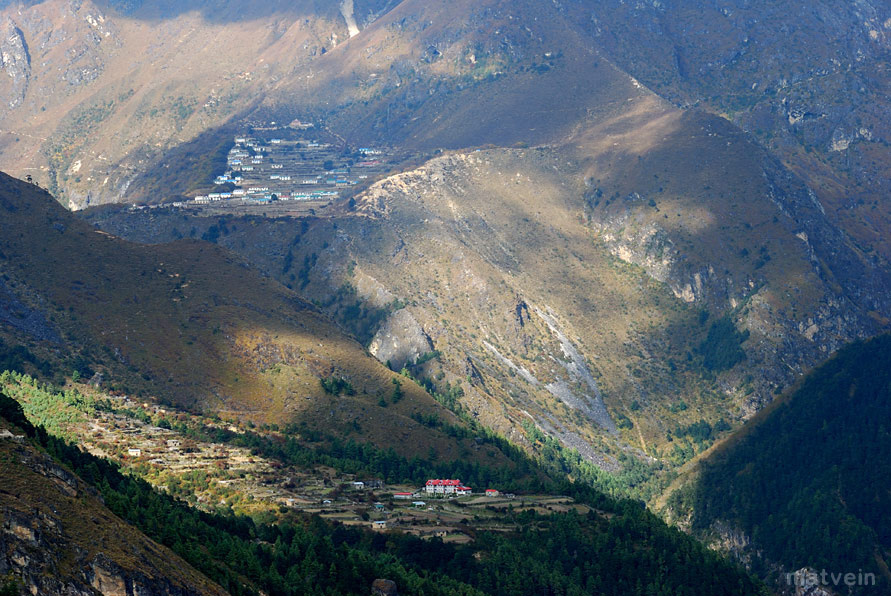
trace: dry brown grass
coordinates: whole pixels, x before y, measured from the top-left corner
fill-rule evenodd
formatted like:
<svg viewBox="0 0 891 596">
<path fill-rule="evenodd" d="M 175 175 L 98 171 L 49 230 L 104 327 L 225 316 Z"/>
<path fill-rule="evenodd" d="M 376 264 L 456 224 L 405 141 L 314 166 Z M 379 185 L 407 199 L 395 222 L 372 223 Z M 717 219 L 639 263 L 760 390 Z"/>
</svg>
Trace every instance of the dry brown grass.
<svg viewBox="0 0 891 596">
<path fill-rule="evenodd" d="M 414 412 L 437 413 L 443 420 L 458 423 L 457 419 L 412 382 L 402 378 L 404 397 L 398 404 L 381 407 L 377 402 L 384 396 L 389 403 L 396 375 L 371 357 L 362 346 L 277 282 L 260 276 L 218 246 L 192 241 L 153 246 L 132 244 L 99 231 L 72 217 L 45 193 L 2 174 L 0 209 L 4 209 L 0 230 L 6 272 L 45 301 L 41 308 L 54 317 L 72 346 L 88 348 L 96 364 L 105 364 L 121 387 L 154 395 L 182 406 L 238 419 L 281 424 L 305 422 L 312 428 L 339 435 L 347 433 L 408 456 L 427 453 L 432 446 L 445 459 L 454 460 L 469 452 L 482 463 L 498 465 L 506 462 L 499 452 L 489 456 L 415 422 L 410 416 Z M 319 380 L 334 375 L 348 379 L 356 390 L 354 396 L 333 396 L 323 392 Z"/>
</svg>

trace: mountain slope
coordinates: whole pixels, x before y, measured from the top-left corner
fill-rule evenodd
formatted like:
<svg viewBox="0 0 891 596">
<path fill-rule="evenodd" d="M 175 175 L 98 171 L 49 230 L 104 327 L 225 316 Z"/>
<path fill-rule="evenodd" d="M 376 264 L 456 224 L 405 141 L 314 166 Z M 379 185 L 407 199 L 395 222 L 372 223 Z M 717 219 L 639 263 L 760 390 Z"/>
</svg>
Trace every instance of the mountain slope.
<svg viewBox="0 0 891 596">
<path fill-rule="evenodd" d="M 95 489 L 37 448 L 16 424 L 20 422 L 7 408 L 10 402 L 4 395 L 0 395 L 0 493 L 0 574 L 12 573 L 30 593 L 51 594 L 130 594 L 135 593 L 168 594 L 172 596 L 222 596 L 227 593 L 198 572 L 170 550 L 151 540 L 110 512 Z"/>
<path fill-rule="evenodd" d="M 59 465 L 69 466 L 95 486 L 112 509 L 135 526 L 169 546 L 237 595 L 268 594 L 328 596 L 368 594 L 368 586 L 382 575 L 393 579 L 402 593 L 521 596 L 533 592 L 628 594 L 641 595 L 655 593 L 737 595 L 764 594 L 763 587 L 739 568 L 664 523 L 635 503 L 613 501 L 585 488 L 567 487 L 577 496 L 576 507 L 562 512 L 538 510 L 518 500 L 500 513 L 491 508 L 485 513 L 505 521 L 496 531 L 475 531 L 470 543 L 446 543 L 397 532 L 370 532 L 326 521 L 317 516 L 310 519 L 284 511 L 277 523 L 264 523 L 222 511 L 200 512 L 169 496 L 155 492 L 144 482 L 120 472 L 115 466 L 30 426 L 17 403 L 0 393 L 0 419 L 10 418 L 56 458 L 41 455 L 58 475 L 70 481 L 74 476 Z M 102 594 L 134 593 L 146 585 L 111 585 L 103 575 Z M 15 573 L 30 579 L 39 570 L 13 555 Z M 180 594 L 170 581 L 158 580 L 148 585 L 161 593 Z M 64 576 L 53 568 L 37 581 L 50 586 Z M 66 552 L 52 545 L 41 554 L 48 559 Z M 65 509 L 65 500 L 53 499 L 51 490 L 47 503 Z M 123 536 L 138 535 L 134 528 L 121 524 Z M 153 571 L 150 559 L 133 576 Z M 26 528 L 10 524 L 23 537 L 29 536 Z M 33 451 L 23 435 L 17 442 Z M 80 487 L 93 490 L 78 479 Z"/>
<path fill-rule="evenodd" d="M 107 229 L 147 242 L 222 230 L 219 240 L 323 309 L 384 361 L 424 380 L 448 403 L 456 401 L 517 441 L 529 440 L 526 424 L 537 425 L 604 466 L 615 470 L 623 458 L 678 464 L 757 409 L 843 343 L 887 329 L 891 316 L 890 271 L 828 204 L 812 173 L 780 151 L 781 161 L 717 107 L 678 109 L 653 92 L 654 65 L 665 65 L 668 35 L 647 20 L 654 12 L 672 33 L 696 15 L 680 6 L 639 7 L 623 4 L 508 2 L 493 0 L 444 4 L 409 1 L 355 4 L 361 31 L 348 39 L 347 19 L 330 4 L 273 4 L 246 17 L 215 2 L 188 4 L 190 10 L 114 4 L 103 16 L 121 48 L 110 50 L 100 75 L 72 91 L 68 103 L 48 107 L 45 115 L 26 101 L 8 115 L 40 133 L 50 169 L 40 183 L 54 182 L 72 204 L 126 200 L 160 201 L 199 189 L 237 131 L 307 119 L 345 146 L 374 142 L 416 153 L 403 172 L 381 182 L 350 204 L 300 223 L 190 220 L 129 214 Z M 49 31 L 81 31 L 93 6 L 52 0 L 22 12 L 34 16 L 55 6 L 74 21 L 50 20 Z M 236 386 L 234 373 L 223 382 L 202 349 L 175 348 L 177 364 L 187 355 L 211 380 L 210 399 L 224 409 L 227 393 L 212 384 Z M 257 410 L 286 411 L 281 399 L 262 400 L 267 386 L 286 391 L 265 371 L 264 382 L 238 389 Z M 9 11 L 11 55 L 19 56 L 37 29 Z M 709 87 L 685 87 L 689 101 L 681 101 L 671 81 L 657 90 L 686 107 L 722 86 L 710 79 Z M 154 350 L 141 354 L 158 381 L 174 383 L 169 366 Z M 241 329 L 237 336 L 220 327 L 222 338 L 237 337 L 235 351 L 252 351 L 267 338 Z M 766 24 L 739 21 L 768 34 L 788 19 L 776 3 L 760 2 L 771 9 Z M 28 85 L 59 83 L 58 72 L 29 73 Z M 41 160 L 9 141 L 5 155 L 36 163 Z M 161 21 L 166 27 L 157 44 L 149 40 L 148 27 Z M 342 414 L 343 423 L 359 419 L 361 407 Z M 795 49 L 780 66 L 785 69 L 803 50 Z M 185 328 L 186 346 L 201 338 Z M 145 56 L 131 71 L 128 56 Z M 708 9 L 709 24 L 723 13 Z M 341 373 L 329 367 L 314 377 Z M 441 148 L 452 152 L 426 161 Z"/>
<path fill-rule="evenodd" d="M 0 118 L 0 162 L 5 170 L 29 174 L 71 207 L 146 197 L 130 186 L 144 173 L 173 166 L 163 154 L 223 125 L 261 123 L 265 116 L 283 122 L 310 114 L 357 143 L 372 140 L 415 148 L 460 147 L 484 144 L 539 143 L 565 135 L 580 121 L 636 92 L 628 79 L 603 59 L 568 23 L 537 3 L 467 2 L 447 6 L 413 1 L 353 3 L 363 31 L 351 39 L 335 2 L 267 3 L 260 9 L 254 3 L 194 2 L 172 6 L 129 2 L 109 4 L 52 0 L 14 11 L 11 6 L 3 10 L 11 61 L 4 66 L 3 90 L 9 108 Z M 191 189 L 167 189 L 171 196 Z"/>
<path fill-rule="evenodd" d="M 507 3 L 494 0 L 440 4 L 406 0 L 367 27 L 361 34 L 335 49 L 316 65 L 312 79 L 288 79 L 267 96 L 264 107 L 272 112 L 307 110 L 354 144 L 381 143 L 427 151 L 439 148 L 456 149 L 489 145 L 541 144 L 562 140 L 578 126 L 617 109 L 630 98 L 646 94 L 629 77 L 612 65 L 574 26 L 551 7 L 527 0 Z"/>
<path fill-rule="evenodd" d="M 887 423 L 891 385 L 891 337 L 885 335 L 841 349 L 835 357 L 808 375 L 793 392 L 781 399 L 698 464 L 685 483 L 669 501 L 675 515 L 691 516 L 693 529 L 720 542 L 734 535 L 744 537 L 736 543 L 739 555 L 751 561 L 761 573 L 772 573 L 797 570 L 804 567 L 836 573 L 860 570 L 874 574 L 880 589 L 887 590 L 891 580 L 888 563 L 891 528 L 888 523 L 891 504 L 888 475 L 882 472 L 887 466 L 889 443 Z M 878 588 L 868 584 L 858 585 L 853 593 L 872 593 Z"/>
<path fill-rule="evenodd" d="M 160 246 L 136 246 L 94 229 L 75 218 L 41 190 L 0 173 L 0 263 L 8 287 L 22 304 L 37 312 L 56 329 L 64 343 L 37 340 L 29 331 L 7 325 L 0 327 L 12 346 L 28 339 L 43 358 L 58 359 L 59 350 L 79 352 L 84 365 L 110 372 L 113 388 L 156 395 L 175 404 L 238 419 L 282 424 L 301 423 L 340 436 L 351 433 L 409 456 L 435 449 L 445 461 L 457 459 L 466 452 L 473 460 L 504 463 L 499 454 L 472 449 L 471 440 L 455 441 L 440 431 L 428 429 L 411 418 L 411 413 L 438 414 L 442 420 L 458 423 L 454 416 L 435 402 L 422 388 L 403 378 L 398 399 L 394 399 L 396 375 L 374 360 L 362 347 L 287 289 L 258 275 L 215 246 L 206 243 L 184 242 Z"/>
<path fill-rule="evenodd" d="M 211 227 L 233 230 L 213 237 L 319 305 L 396 370 L 403 366 L 441 393 L 462 389 L 457 401 L 486 424 L 527 445 L 530 422 L 607 469 L 618 470 L 636 457 L 667 468 L 679 464 L 734 423 L 754 413 L 778 391 L 841 344 L 879 329 L 875 314 L 857 304 L 867 295 L 880 300 L 882 293 L 862 283 L 855 294 L 838 282 L 855 271 L 842 245 L 829 252 L 817 243 L 835 233 L 794 177 L 726 121 L 701 113 L 679 112 L 652 98 L 632 101 L 633 109 L 579 131 L 563 146 L 448 154 L 375 184 L 340 215 L 302 221 L 299 230 L 288 220 L 196 217 L 176 210 L 99 212 L 85 214 L 108 231 L 143 242 L 169 241 L 183 228 L 208 238 Z M 357 326 L 356 315 L 364 312 L 384 315 Z M 384 308 L 396 299 L 407 306 L 389 315 Z M 416 359 L 435 349 L 439 357 L 414 366 Z M 699 428 L 708 428 L 707 437 L 693 438 Z"/>
<path fill-rule="evenodd" d="M 149 167 L 165 151 L 251 108 L 285 69 L 309 63 L 348 36 L 346 25 L 334 2 L 275 2 L 259 4 L 247 2 L 156 3 L 54 0 L 27 5 L 20 11 L 11 5 L 3 8 L 0 15 L 11 44 L 8 55 L 20 57 L 4 66 L 0 95 L 7 98 L 0 118 L 0 152 L 3 170 L 30 174 L 68 206 L 121 199 L 136 175 Z"/>
<path fill-rule="evenodd" d="M 808 183 L 832 217 L 867 255 L 886 264 L 891 256 L 887 233 L 891 217 L 891 207 L 886 199 L 891 181 L 888 175 L 889 116 L 887 59 L 891 46 L 891 9 L 886 2 L 864 1 L 845 3 L 827 1 L 792 3 L 764 0 L 750 3 L 662 2 L 655 4 L 604 3 L 595 9 L 583 2 L 565 3 L 573 18 L 617 64 L 659 94 L 680 105 L 694 105 L 721 114 L 751 133 Z"/>
</svg>

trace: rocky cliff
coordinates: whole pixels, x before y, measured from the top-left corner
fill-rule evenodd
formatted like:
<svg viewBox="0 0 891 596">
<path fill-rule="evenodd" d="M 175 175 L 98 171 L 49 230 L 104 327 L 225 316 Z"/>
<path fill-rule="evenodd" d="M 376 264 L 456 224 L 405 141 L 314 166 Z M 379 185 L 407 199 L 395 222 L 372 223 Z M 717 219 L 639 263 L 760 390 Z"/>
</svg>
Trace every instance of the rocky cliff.
<svg viewBox="0 0 891 596">
<path fill-rule="evenodd" d="M 3 76 L 0 80 L 0 95 L 7 109 L 14 109 L 22 103 L 26 95 L 31 74 L 31 61 L 24 35 L 11 18 L 7 18 L 0 27 L 0 72 Z"/>
<path fill-rule="evenodd" d="M 223 596 L 226 592 L 192 568 L 170 550 L 152 541 L 108 511 L 93 489 L 32 445 L 23 432 L 0 417 L 0 563 L 0 575 L 12 574 L 29 594 L 67 594 L 79 596 Z"/>
</svg>

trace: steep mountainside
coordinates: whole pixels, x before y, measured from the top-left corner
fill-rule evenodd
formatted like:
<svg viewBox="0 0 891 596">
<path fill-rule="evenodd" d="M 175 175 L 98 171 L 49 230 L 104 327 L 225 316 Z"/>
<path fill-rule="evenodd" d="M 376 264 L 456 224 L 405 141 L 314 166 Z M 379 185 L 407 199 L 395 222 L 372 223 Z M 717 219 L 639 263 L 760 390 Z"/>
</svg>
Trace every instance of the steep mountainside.
<svg viewBox="0 0 891 596">
<path fill-rule="evenodd" d="M 889 162 L 890 109 L 887 65 L 891 43 L 891 7 L 887 2 L 868 0 L 852 2 L 821 1 L 793 3 L 768 0 L 752 2 L 668 1 L 655 3 L 566 3 L 566 9 L 611 58 L 657 93 L 680 105 L 696 105 L 722 115 L 750 132 L 785 161 L 815 191 L 827 212 L 870 258 L 886 263 L 891 257 L 888 232 L 891 221 Z"/>
<path fill-rule="evenodd" d="M 187 230 L 233 249 L 323 308 L 395 370 L 404 366 L 442 392 L 460 385 L 460 403 L 486 424 L 524 442 L 530 422 L 612 471 L 630 452 L 652 456 L 668 465 L 681 463 L 721 432 L 770 401 L 772 395 L 845 342 L 876 331 L 886 310 L 881 285 L 852 287 L 858 260 L 842 245 L 826 246 L 837 230 L 822 217 L 802 183 L 728 122 L 703 114 L 678 112 L 655 100 L 640 99 L 635 110 L 579 132 L 565 147 L 455 153 L 431 160 L 422 167 L 386 179 L 356 198 L 355 213 L 304 221 L 195 217 L 173 210 L 97 212 L 88 216 L 110 232 L 144 242 L 168 241 Z M 439 357 L 411 365 L 435 349 Z M 387 315 L 395 299 L 406 307 Z"/>
<path fill-rule="evenodd" d="M 739 555 L 765 574 L 773 573 L 782 584 L 782 573 L 805 568 L 829 571 L 836 577 L 849 572 L 872 573 L 875 579 L 864 583 L 858 579 L 852 594 L 886 593 L 891 582 L 889 567 L 891 489 L 886 472 L 889 451 L 889 399 L 891 395 L 891 337 L 886 335 L 844 348 L 831 360 L 807 376 L 795 390 L 762 413 L 741 433 L 719 446 L 692 471 L 669 501 L 674 516 L 690 517 L 695 531 Z M 840 591 L 847 585 L 837 581 L 835 585 Z"/>
<path fill-rule="evenodd" d="M 420 2 L 353 2 L 353 18 L 364 30 L 351 38 L 346 19 L 334 2 L 268 3 L 224 2 L 158 3 L 49 0 L 3 10 L 6 30 L 2 84 L 8 107 L 0 120 L 0 166 L 23 176 L 27 173 L 72 207 L 121 200 L 158 200 L 131 186 L 145 172 L 179 167 L 178 161 L 209 152 L 221 141 L 211 132 L 226 125 L 313 116 L 356 143 L 368 140 L 424 148 L 543 142 L 566 135 L 579 121 L 620 102 L 633 87 L 630 80 L 597 55 L 596 49 L 556 12 L 537 3 L 469 2 L 448 5 Z M 175 158 L 164 157 L 170 150 L 200 138 L 200 144 Z M 193 189 L 188 183 L 166 191 L 172 196 Z M 201 163 L 195 169 L 206 177 L 209 164 Z"/>
<path fill-rule="evenodd" d="M 605 3 L 459 2 L 446 5 L 411 1 L 266 3 L 216 2 L 156 3 L 50 0 L 2 7 L 3 47 L 1 91 L 7 106 L 0 122 L 0 165 L 23 176 L 28 173 L 70 205 L 135 199 L 154 200 L 130 185 L 146 172 L 179 166 L 164 159 L 165 152 L 198 138 L 207 147 L 222 141 L 203 134 L 222 126 L 313 115 L 352 143 L 375 141 L 424 149 L 553 142 L 643 90 L 637 80 L 675 104 L 709 109 L 751 132 L 800 176 L 866 260 L 888 261 L 888 176 L 886 64 L 891 14 L 882 2 L 784 4 L 767 0 L 751 3 Z M 171 196 L 191 190 L 187 183 L 168 190 Z M 208 163 L 196 168 L 207 175 Z"/>
<path fill-rule="evenodd" d="M 688 5 L 484 0 L 432 3 L 419 0 L 364 2 L 334 3 L 157 3 L 49 0 L 5 9 L 9 63 L 5 90 L 11 106 L 24 88 L 24 99 L 5 115 L 1 162 L 32 173 L 70 206 L 113 201 L 157 201 L 196 194 L 221 167 L 232 137 L 253 127 L 307 120 L 344 147 L 386 144 L 414 157 L 397 173 L 319 219 L 277 222 L 180 219 L 180 214 L 121 213 L 99 220 L 111 232 L 150 243 L 182 236 L 216 238 L 332 316 L 381 360 L 426 382 L 445 404 L 458 404 L 519 441 L 535 436 L 534 425 L 611 470 L 631 454 L 675 464 L 687 460 L 847 341 L 876 334 L 891 322 L 891 276 L 881 252 L 882 204 L 840 212 L 838 198 L 862 184 L 881 189 L 881 174 L 867 180 L 864 157 L 844 173 L 853 150 L 882 166 L 883 9 L 866 2 L 785 7 L 769 1 L 688 10 Z M 762 115 L 781 113 L 783 90 L 793 84 L 800 95 L 823 93 L 818 81 L 841 81 L 827 97 L 840 111 L 808 109 L 789 99 L 788 125 L 809 139 L 837 116 L 855 120 L 877 105 L 859 140 L 844 134 L 825 151 L 756 129 Z M 233 386 L 255 407 L 283 413 L 287 389 L 294 379 L 274 381 L 267 360 L 258 365 L 265 381 L 251 385 L 217 373 L 205 350 L 195 348 L 193 368 L 213 378 L 209 399 L 224 409 Z M 216 252 L 182 243 L 152 250 L 191 254 L 192 275 L 210 275 Z M 152 380 L 179 384 L 158 351 L 145 352 Z M 857 81 L 867 98 L 845 113 L 843 92 Z M 840 39 L 837 57 L 809 50 L 826 39 Z M 235 342 L 239 350 L 253 350 L 264 334 Z M 737 42 L 747 49 L 715 60 Z M 344 424 L 360 416 L 361 408 L 342 414 Z M 337 372 L 332 361 L 312 379 Z M 181 386 L 204 397 L 205 384 Z M 701 38 L 694 53 L 681 37 Z M 835 64 L 822 79 L 821 59 Z M 866 42 L 854 35 L 867 22 Z M 769 83 L 747 80 L 756 71 Z M 217 340 L 232 337 L 223 324 Z"/>
<path fill-rule="evenodd" d="M 554 472 L 655 503 L 665 485 L 682 472 L 670 511 L 716 542 L 752 544 L 742 558 L 766 574 L 807 566 L 868 569 L 887 579 L 887 488 L 877 476 L 886 439 L 886 340 L 854 345 L 765 413 L 756 413 L 848 342 L 879 335 L 891 328 L 891 160 L 887 145 L 891 8 L 886 1 L 717 1 L 454 0 L 235 1 L 32 0 L 0 6 L 0 166 L 51 191 L 0 174 L 0 363 L 46 376 L 63 367 L 116 389 L 255 423 L 293 423 L 308 435 L 349 437 L 405 456 L 509 468 L 513 454 L 473 440 L 474 419 L 530 449 Z M 398 158 L 329 206 L 297 219 L 220 215 L 229 205 L 87 210 L 77 220 L 51 198 L 74 210 L 103 203 L 168 203 L 201 194 L 223 170 L 234 137 L 301 123 L 347 156 L 369 145 Z M 504 591 L 505 584 L 486 583 L 492 567 L 520 593 L 528 586 L 512 580 L 519 560 L 496 541 L 499 560 L 464 561 L 481 590 Z M 684 466 L 755 415 L 754 422 L 691 472 Z M 272 586 L 295 568 L 278 559 L 268 572 Z M 328 175 L 350 170 L 319 159 Z M 635 590 L 673 590 L 669 580 Z M 861 427 L 851 417 L 861 410 L 869 419 Z"/>
<path fill-rule="evenodd" d="M 0 173 L 0 263 L 12 320 L 25 312 L 35 313 L 19 324 L 0 327 L 8 345 L 31 344 L 38 357 L 58 362 L 72 351 L 80 356 L 68 365 L 105 370 L 114 388 L 151 394 L 186 407 L 257 422 L 304 423 L 320 431 L 366 439 L 409 456 L 435 449 L 445 461 L 468 456 L 475 460 L 503 463 L 499 453 L 475 449 L 470 440 L 456 441 L 437 430 L 426 428 L 410 417 L 412 413 L 437 414 L 445 421 L 457 421 L 421 388 L 404 378 L 397 394 L 393 374 L 306 303 L 285 288 L 259 276 L 213 245 L 189 241 L 156 247 L 134 245 L 94 229 L 73 217 L 42 190 Z"/>
<path fill-rule="evenodd" d="M 572 22 L 548 5 L 528 0 L 501 2 L 497 0 L 443 4 L 406 0 L 317 64 L 317 77 L 283 81 L 285 94 L 270 93 L 265 103 L 269 110 L 307 110 L 354 144 L 376 142 L 426 150 L 442 148 L 455 149 L 488 145 L 541 144 L 560 141 L 579 126 L 620 110 L 629 98 L 650 94 L 612 65 Z"/>
<path fill-rule="evenodd" d="M 9 5 L 2 9 L 3 55 L 0 94 L 6 104 L 0 115 L 0 152 L 3 170 L 32 175 L 36 181 L 52 190 L 62 202 L 73 206 L 122 199 L 136 175 L 153 166 L 165 151 L 253 107 L 273 83 L 288 73 L 285 69 L 301 68 L 349 37 L 345 21 L 334 2 L 241 2 L 159 3 L 54 0 Z"/>
<path fill-rule="evenodd" d="M 273 524 L 269 515 L 254 518 L 235 515 L 230 510 L 198 511 L 184 502 L 153 490 L 147 483 L 31 425 L 17 402 L 0 392 L 0 432 L 13 420 L 18 428 L 0 435 L 0 453 L 11 474 L 21 468 L 20 461 L 47 467 L 53 481 L 41 473 L 36 480 L 26 471 L 0 486 L 0 502 L 6 523 L 7 486 L 13 489 L 18 500 L 37 505 L 20 512 L 14 499 L 0 544 L 15 549 L 8 558 L 0 555 L 0 571 L 12 570 L 13 585 L 0 579 L 0 593 L 16 594 L 15 581 L 22 577 L 33 593 L 121 596 L 136 594 L 190 594 L 221 593 L 171 553 L 146 540 L 135 527 L 166 545 L 237 596 L 272 594 L 287 596 L 367 596 L 370 586 L 396 585 L 401 593 L 437 596 L 516 596 L 545 592 L 634 596 L 657 593 L 727 596 L 766 594 L 763 586 L 735 565 L 660 520 L 634 502 L 616 502 L 584 487 L 547 483 L 552 491 L 570 492 L 577 498 L 553 497 L 550 503 L 572 501 L 573 507 L 531 507 L 521 499 L 502 503 L 500 512 L 492 499 L 478 509 L 480 496 L 436 504 L 438 510 L 457 508 L 459 515 L 484 508 L 486 519 L 502 521 L 495 530 L 475 530 L 469 543 L 425 539 L 403 532 L 362 531 L 353 524 L 329 521 L 318 515 L 309 518 L 280 508 Z M 110 538 L 102 530 L 90 529 L 92 541 L 84 545 L 79 534 L 67 543 L 52 540 L 58 535 L 103 523 L 120 533 Z M 134 526 L 125 525 L 98 504 L 97 491 L 113 511 Z M 68 520 L 74 489 L 78 491 L 79 504 L 72 509 L 84 517 Z M 387 515 L 396 525 L 409 507 Z M 94 556 L 93 566 L 68 568 Z M 36 552 L 27 542 L 39 542 L 43 548 Z M 165 564 L 158 564 L 157 555 L 167 556 Z M 139 552 L 147 542 L 150 553 Z"/>
<path fill-rule="evenodd" d="M 0 409 L 0 576 L 13 575 L 29 593 L 86 595 L 165 594 L 172 596 L 222 596 L 227 593 L 198 572 L 170 550 L 151 540 L 108 510 L 94 487 L 90 486 L 33 444 L 31 438 L 15 424 L 19 422 L 7 409 L 5 400 Z"/>
</svg>

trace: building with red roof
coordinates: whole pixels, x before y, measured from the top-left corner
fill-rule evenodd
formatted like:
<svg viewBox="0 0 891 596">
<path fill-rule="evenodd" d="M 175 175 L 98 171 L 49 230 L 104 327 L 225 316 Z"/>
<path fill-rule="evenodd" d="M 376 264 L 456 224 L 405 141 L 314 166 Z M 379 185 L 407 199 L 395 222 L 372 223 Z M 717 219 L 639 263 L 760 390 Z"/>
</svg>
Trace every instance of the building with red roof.
<svg viewBox="0 0 891 596">
<path fill-rule="evenodd" d="M 459 496 L 471 494 L 472 490 L 471 488 L 463 485 L 459 479 L 429 479 L 425 485 L 425 492 L 429 495 L 447 496 L 452 495 Z"/>
</svg>

